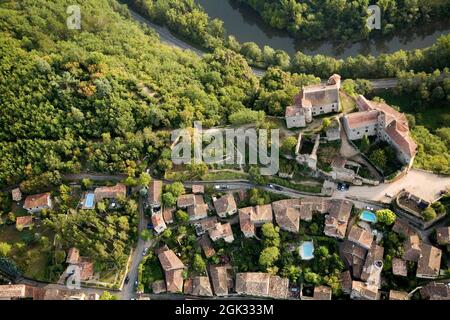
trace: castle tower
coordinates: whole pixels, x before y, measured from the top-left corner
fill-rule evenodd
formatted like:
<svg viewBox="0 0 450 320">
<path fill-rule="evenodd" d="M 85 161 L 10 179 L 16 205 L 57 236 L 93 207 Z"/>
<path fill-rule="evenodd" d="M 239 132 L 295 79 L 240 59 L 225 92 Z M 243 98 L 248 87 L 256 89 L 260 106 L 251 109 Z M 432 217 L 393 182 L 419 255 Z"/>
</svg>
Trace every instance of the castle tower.
<svg viewBox="0 0 450 320">
<path fill-rule="evenodd" d="M 329 85 L 337 85 L 338 89 L 340 89 L 341 81 L 341 76 L 337 74 L 333 74 L 329 79 L 327 83 Z"/>
</svg>

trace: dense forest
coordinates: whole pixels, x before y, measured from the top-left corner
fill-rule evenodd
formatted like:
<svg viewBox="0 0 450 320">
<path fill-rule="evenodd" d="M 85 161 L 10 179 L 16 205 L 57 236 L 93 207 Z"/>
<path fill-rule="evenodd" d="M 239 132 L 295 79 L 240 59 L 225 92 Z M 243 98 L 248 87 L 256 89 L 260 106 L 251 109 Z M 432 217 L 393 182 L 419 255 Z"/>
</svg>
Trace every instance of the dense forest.
<svg viewBox="0 0 450 320">
<path fill-rule="evenodd" d="M 0 185 L 12 184 L 49 171 L 76 172 L 83 167 L 106 172 L 126 172 L 133 176 L 144 154 L 148 154 L 148 160 L 157 160 L 170 135 L 159 128 L 191 125 L 193 120 L 202 120 L 207 126 L 226 122 L 229 115 L 244 108 L 256 95 L 258 82 L 243 58 L 231 51 L 219 50 L 201 60 L 197 56 L 164 46 L 152 32 L 126 19 L 127 10 L 115 1 L 101 0 L 95 2 L 27 0 L 23 1 L 4 1 L 0 6 L 0 93 L 2 108 L 0 115 L 1 130 L 0 135 Z M 66 26 L 66 7 L 78 3 L 82 9 L 82 30 L 69 30 Z"/>
<path fill-rule="evenodd" d="M 349 1 L 309 0 L 304 1 L 294 0 L 277 1 L 273 0 L 235 0 L 238 2 L 249 6 L 258 12 L 267 23 L 273 27 L 286 30 L 294 36 L 299 38 L 318 39 L 330 38 L 340 40 L 356 40 L 365 39 L 374 34 L 391 34 L 406 27 L 411 28 L 417 25 L 429 22 L 433 19 L 447 17 L 450 10 L 450 3 L 445 1 L 418 0 L 414 1 L 400 0 L 365 0 Z M 369 5 L 378 5 L 381 10 L 381 30 L 370 30 L 366 23 L 368 16 L 367 9 Z"/>
<path fill-rule="evenodd" d="M 429 48 L 407 51 L 401 50 L 391 54 L 383 54 L 377 57 L 370 55 L 359 55 L 342 59 L 338 59 L 323 55 L 309 56 L 299 51 L 295 56 L 291 57 L 282 50 L 276 50 L 268 46 L 261 48 L 254 42 L 239 43 L 233 35 L 228 35 L 221 21 L 217 19 L 211 19 L 201 7 L 192 0 L 127 0 L 126 3 L 141 14 L 156 23 L 164 25 L 187 41 L 212 52 L 215 48 L 227 48 L 243 55 L 249 64 L 256 67 L 266 68 L 270 66 L 277 66 L 285 70 L 300 73 L 313 74 L 322 78 L 328 78 L 331 73 L 338 73 L 347 78 L 377 78 L 394 77 L 398 72 L 414 70 L 418 72 L 432 72 L 436 69 L 444 69 L 450 60 L 450 35 L 442 36 L 434 45 Z M 264 1 L 264 3 L 288 3 L 293 5 L 297 3 L 293 1 Z M 416 6 L 427 7 L 425 2 L 414 2 Z M 346 23 L 354 22 L 350 16 L 342 19 Z M 313 1 L 325 8 L 330 7 L 319 1 Z M 350 4 L 358 4 L 358 1 L 354 1 Z M 326 21 L 335 21 L 327 17 Z M 323 34 L 317 30 L 316 35 Z"/>
</svg>

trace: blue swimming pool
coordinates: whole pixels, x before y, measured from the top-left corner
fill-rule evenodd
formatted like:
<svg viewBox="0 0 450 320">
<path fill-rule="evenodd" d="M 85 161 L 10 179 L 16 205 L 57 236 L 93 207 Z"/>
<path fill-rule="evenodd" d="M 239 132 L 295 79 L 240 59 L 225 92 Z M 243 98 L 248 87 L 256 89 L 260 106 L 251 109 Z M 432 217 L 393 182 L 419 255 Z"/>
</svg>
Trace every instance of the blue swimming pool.
<svg viewBox="0 0 450 320">
<path fill-rule="evenodd" d="M 94 199 L 95 195 L 92 193 L 88 193 L 90 194 L 86 194 L 85 198 L 84 207 L 87 208 L 93 208 L 94 206 Z"/>
<path fill-rule="evenodd" d="M 375 213 L 371 211 L 365 210 L 360 215 L 360 219 L 364 221 L 372 223 L 376 223 L 377 222 L 377 218 Z"/>
<path fill-rule="evenodd" d="M 313 255 L 314 249 L 314 245 L 312 241 L 307 241 L 309 242 L 303 242 L 299 248 L 299 252 L 302 259 L 303 260 L 310 260 L 314 258 L 314 253 Z"/>
</svg>

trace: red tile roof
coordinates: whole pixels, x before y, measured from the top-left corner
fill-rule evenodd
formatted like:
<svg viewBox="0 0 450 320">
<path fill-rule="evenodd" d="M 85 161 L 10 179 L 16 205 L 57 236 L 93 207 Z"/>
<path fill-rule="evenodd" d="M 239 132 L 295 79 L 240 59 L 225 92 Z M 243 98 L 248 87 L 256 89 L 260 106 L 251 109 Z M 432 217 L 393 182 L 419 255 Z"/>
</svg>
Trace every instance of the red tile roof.
<svg viewBox="0 0 450 320">
<path fill-rule="evenodd" d="M 31 209 L 36 208 L 43 207 L 47 206 L 50 200 L 50 193 L 48 192 L 49 193 L 45 193 L 27 196 L 25 200 L 24 207 L 26 209 Z"/>
</svg>

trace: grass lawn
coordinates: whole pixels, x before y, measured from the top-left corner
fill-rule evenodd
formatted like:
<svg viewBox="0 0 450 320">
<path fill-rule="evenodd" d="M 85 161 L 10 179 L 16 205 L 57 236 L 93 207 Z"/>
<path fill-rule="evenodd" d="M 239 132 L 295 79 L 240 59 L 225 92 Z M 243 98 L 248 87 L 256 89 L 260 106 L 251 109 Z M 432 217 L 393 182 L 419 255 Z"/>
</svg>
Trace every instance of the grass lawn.
<svg viewBox="0 0 450 320">
<path fill-rule="evenodd" d="M 348 95 L 342 92 L 340 92 L 341 108 L 341 112 L 345 113 L 349 113 L 355 110 L 356 108 L 356 104 L 355 100 Z"/>
</svg>

